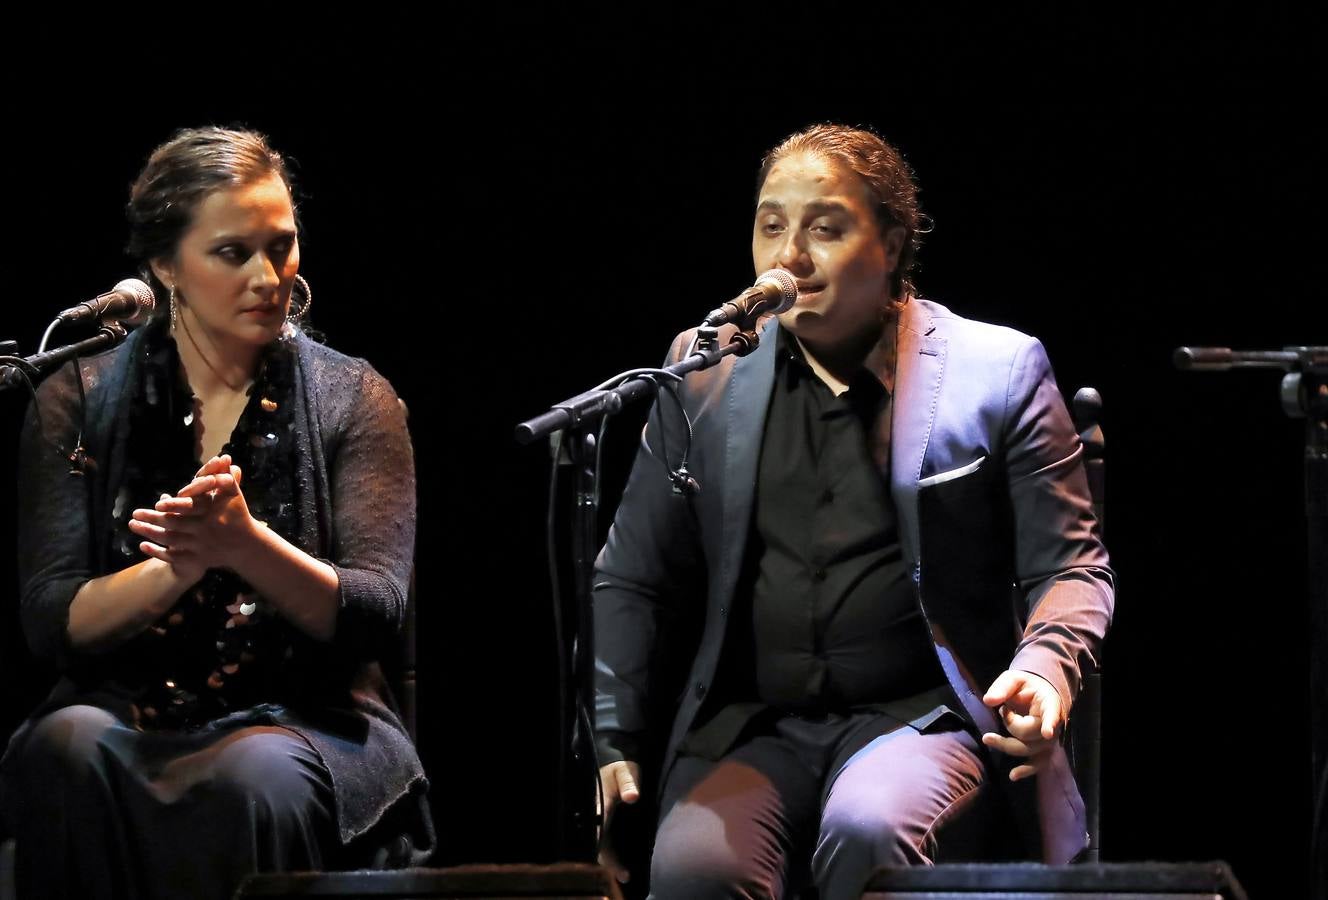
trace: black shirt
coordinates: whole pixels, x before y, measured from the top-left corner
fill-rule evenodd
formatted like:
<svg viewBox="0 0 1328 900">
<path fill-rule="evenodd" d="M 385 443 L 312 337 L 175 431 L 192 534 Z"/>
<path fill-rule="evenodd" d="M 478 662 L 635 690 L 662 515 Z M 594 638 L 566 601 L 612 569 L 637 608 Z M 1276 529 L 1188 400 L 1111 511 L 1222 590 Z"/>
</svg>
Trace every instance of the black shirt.
<svg viewBox="0 0 1328 900">
<path fill-rule="evenodd" d="M 756 560 L 750 607 L 750 635 L 734 635 L 752 642 L 755 699 L 786 710 L 817 713 L 893 699 L 944 683 L 903 554 L 887 480 L 891 396 L 873 374 L 860 368 L 839 397 L 812 371 L 793 339 L 781 331 L 776 380 L 765 428 L 759 470 L 751 548 Z"/>
<path fill-rule="evenodd" d="M 684 750 L 703 756 L 721 756 L 750 721 L 764 712 L 810 715 L 873 708 L 907 719 L 952 699 L 923 618 L 908 562 L 903 555 L 888 479 L 891 397 L 876 376 L 863 367 L 852 377 L 847 390 L 838 396 L 814 373 L 791 334 L 778 330 L 776 374 L 762 442 L 752 531 L 722 669 L 708 720 L 688 737 Z"/>
</svg>

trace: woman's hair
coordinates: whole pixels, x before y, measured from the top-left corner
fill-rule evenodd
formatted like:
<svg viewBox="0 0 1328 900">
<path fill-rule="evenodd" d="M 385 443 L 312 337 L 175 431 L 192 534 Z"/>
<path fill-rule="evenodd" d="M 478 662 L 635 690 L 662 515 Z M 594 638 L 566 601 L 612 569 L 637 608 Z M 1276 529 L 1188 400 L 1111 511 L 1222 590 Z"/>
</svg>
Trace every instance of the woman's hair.
<svg viewBox="0 0 1328 900">
<path fill-rule="evenodd" d="M 242 186 L 276 174 L 291 192 L 291 182 L 283 156 L 271 148 L 265 136 L 254 131 L 209 127 L 180 130 L 153 151 L 132 186 L 127 209 L 130 231 L 127 251 L 139 264 L 143 275 L 157 295 L 156 313 L 166 314 L 168 288 L 157 279 L 149 264 L 151 260 L 173 257 L 201 202 L 214 191 Z"/>
<path fill-rule="evenodd" d="M 904 227 L 905 237 L 898 264 L 891 276 L 891 294 L 897 300 L 914 291 L 912 275 L 923 234 L 931 230 L 930 220 L 922 212 L 917 198 L 918 190 L 913 172 L 897 149 L 869 130 L 834 124 L 818 124 L 789 136 L 763 157 L 757 180 L 758 196 L 773 166 L 785 157 L 797 153 L 813 153 L 846 167 L 866 183 L 873 199 L 873 209 L 883 233 L 894 227 Z"/>
</svg>

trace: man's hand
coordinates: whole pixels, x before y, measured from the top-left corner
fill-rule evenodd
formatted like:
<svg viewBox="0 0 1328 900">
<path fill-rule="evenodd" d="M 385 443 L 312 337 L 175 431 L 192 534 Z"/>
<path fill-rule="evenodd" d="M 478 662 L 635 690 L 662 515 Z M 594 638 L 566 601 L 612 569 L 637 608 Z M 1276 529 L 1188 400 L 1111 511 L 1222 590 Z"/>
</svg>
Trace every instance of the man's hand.
<svg viewBox="0 0 1328 900">
<path fill-rule="evenodd" d="M 619 761 L 602 766 L 600 770 L 603 804 L 602 816 L 604 835 L 601 840 L 600 864 L 608 869 L 621 884 L 629 881 L 630 873 L 618 860 L 608 836 L 612 815 L 619 801 L 629 804 L 635 804 L 640 798 L 639 780 L 641 775 L 639 765 L 633 762 Z"/>
<path fill-rule="evenodd" d="M 1068 710 L 1063 710 L 1059 694 L 1050 683 L 1038 675 L 1018 670 L 1007 670 L 997 677 L 984 696 L 983 701 L 989 707 L 998 707 L 1009 736 L 986 732 L 982 738 L 984 745 L 1010 755 L 1024 758 L 1026 762 L 1013 768 L 1009 777 L 1014 782 L 1035 774 L 1044 767 L 1068 718 Z"/>
</svg>

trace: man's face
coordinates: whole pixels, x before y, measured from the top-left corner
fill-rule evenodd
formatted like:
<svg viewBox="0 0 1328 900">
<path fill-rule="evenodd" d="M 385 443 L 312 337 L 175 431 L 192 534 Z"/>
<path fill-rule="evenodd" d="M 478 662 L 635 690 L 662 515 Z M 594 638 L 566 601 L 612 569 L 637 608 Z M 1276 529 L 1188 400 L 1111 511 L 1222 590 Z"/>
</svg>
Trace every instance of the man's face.
<svg viewBox="0 0 1328 900">
<path fill-rule="evenodd" d="M 890 302 L 890 277 L 898 264 L 905 230 L 899 226 L 882 234 L 868 186 L 859 175 L 817 153 L 799 152 L 782 158 L 771 169 L 761 189 L 754 224 L 751 250 L 756 272 L 782 267 L 796 278 L 799 290 L 796 304 L 779 317 L 783 326 L 813 347 L 835 348 L 859 341 L 863 335 L 879 329 Z"/>
</svg>

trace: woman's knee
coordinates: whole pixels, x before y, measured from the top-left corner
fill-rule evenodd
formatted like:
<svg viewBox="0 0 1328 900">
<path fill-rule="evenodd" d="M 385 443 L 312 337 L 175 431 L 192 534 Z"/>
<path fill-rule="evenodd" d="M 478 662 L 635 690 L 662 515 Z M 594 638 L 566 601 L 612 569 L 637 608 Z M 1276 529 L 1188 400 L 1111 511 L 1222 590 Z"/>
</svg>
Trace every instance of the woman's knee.
<svg viewBox="0 0 1328 900">
<path fill-rule="evenodd" d="M 123 727 L 117 718 L 109 712 L 93 706 L 75 705 L 51 712 L 34 723 L 5 764 L 6 775 L 14 779 L 23 779 L 45 791 L 67 783 L 81 784 L 102 772 L 104 761 L 103 736 L 112 728 Z"/>
<path fill-rule="evenodd" d="M 294 819 L 301 821 L 326 818 L 330 815 L 333 794 L 329 775 L 313 748 L 300 736 L 283 728 L 265 727 L 261 729 L 251 729 L 223 740 L 223 745 L 218 747 L 210 768 L 210 788 L 214 793 L 238 802 L 261 817 L 278 822 Z"/>
</svg>

